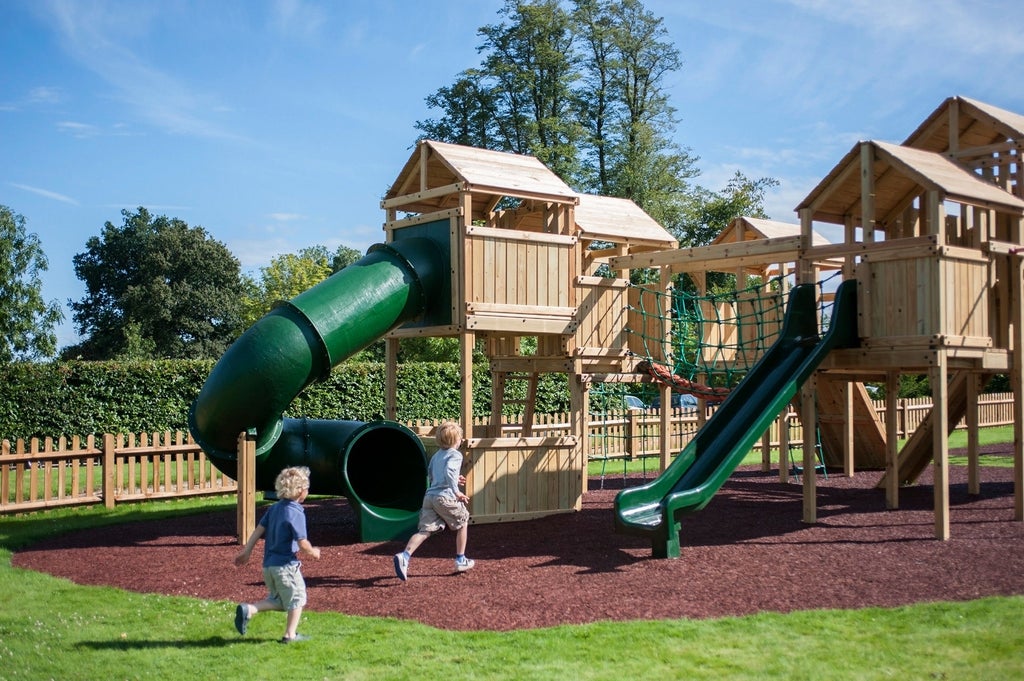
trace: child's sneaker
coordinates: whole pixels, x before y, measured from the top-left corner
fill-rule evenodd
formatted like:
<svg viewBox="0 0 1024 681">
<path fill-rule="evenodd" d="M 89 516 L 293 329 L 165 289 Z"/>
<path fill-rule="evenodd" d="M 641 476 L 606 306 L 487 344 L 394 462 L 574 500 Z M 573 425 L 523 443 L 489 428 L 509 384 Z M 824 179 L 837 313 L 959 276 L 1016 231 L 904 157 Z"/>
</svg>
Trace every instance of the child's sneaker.
<svg viewBox="0 0 1024 681">
<path fill-rule="evenodd" d="M 475 561 L 471 559 L 463 557 L 462 559 L 456 559 L 455 563 L 456 571 L 459 572 L 464 572 L 469 570 L 473 568 L 475 564 Z"/>
<path fill-rule="evenodd" d="M 409 560 L 404 551 L 394 555 L 394 567 L 396 575 L 401 581 L 407 581 Z"/>
</svg>

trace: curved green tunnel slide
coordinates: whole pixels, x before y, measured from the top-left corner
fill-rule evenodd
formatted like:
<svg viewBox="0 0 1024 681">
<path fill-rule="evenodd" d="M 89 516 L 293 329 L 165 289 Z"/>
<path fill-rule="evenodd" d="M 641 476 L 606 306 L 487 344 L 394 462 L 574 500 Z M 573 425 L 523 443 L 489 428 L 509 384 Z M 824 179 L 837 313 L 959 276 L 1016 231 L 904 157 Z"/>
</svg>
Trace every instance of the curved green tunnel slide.
<svg viewBox="0 0 1024 681">
<path fill-rule="evenodd" d="M 231 477 L 237 476 L 237 443 L 240 432 L 256 433 L 256 489 L 273 491 L 276 474 L 289 465 L 310 467 L 310 493 L 346 496 L 355 512 L 357 525 L 362 541 L 381 541 L 403 538 L 414 531 L 426 483 L 426 452 L 418 436 L 400 424 L 388 421 L 359 422 L 283 418 L 283 412 L 306 386 L 329 375 L 333 367 L 397 327 L 424 314 L 441 293 L 448 273 L 447 255 L 429 238 L 416 237 L 372 246 L 363 258 L 265 315 L 231 345 L 212 370 L 189 412 L 190 432 L 216 467 Z"/>
</svg>

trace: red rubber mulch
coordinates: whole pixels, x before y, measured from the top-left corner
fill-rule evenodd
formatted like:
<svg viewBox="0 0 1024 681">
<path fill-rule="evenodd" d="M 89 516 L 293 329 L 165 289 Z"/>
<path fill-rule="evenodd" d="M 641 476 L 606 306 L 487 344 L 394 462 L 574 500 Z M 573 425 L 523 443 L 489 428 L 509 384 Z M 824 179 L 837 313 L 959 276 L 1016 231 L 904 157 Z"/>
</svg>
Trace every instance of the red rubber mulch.
<svg viewBox="0 0 1024 681">
<path fill-rule="evenodd" d="M 777 473 L 748 468 L 738 469 L 705 510 L 683 518 L 681 559 L 652 559 L 649 541 L 613 533 L 612 506 L 622 475 L 592 480 L 581 511 L 525 522 L 470 526 L 468 554 L 477 561 L 475 569 L 461 575 L 453 572 L 453 534 L 446 532 L 429 539 L 411 561 L 409 582 L 402 583 L 393 574 L 392 555 L 402 547 L 398 542 L 359 544 L 346 499 L 315 500 L 306 505 L 310 539 L 323 550 L 321 560 L 304 560 L 310 610 L 402 618 L 452 630 L 510 630 L 608 620 L 703 618 L 810 609 L 892 606 L 931 601 L 963 601 L 991 595 L 1024 594 L 1024 523 L 1013 520 L 1012 469 L 983 467 L 981 495 L 967 495 L 966 468 L 951 467 L 951 540 L 936 541 L 930 469 L 915 486 L 900 490 L 900 510 L 886 511 L 883 491 L 875 489 L 880 472 L 818 476 L 818 524 L 803 525 L 801 485 L 779 483 Z M 257 601 L 264 595 L 258 547 L 247 567 L 235 568 L 234 512 L 217 513 L 80 531 L 41 542 L 12 556 L 14 566 L 45 572 L 83 584 L 117 586 L 128 590 L 232 601 Z M 994 453 L 1009 456 L 1006 445 Z"/>
</svg>

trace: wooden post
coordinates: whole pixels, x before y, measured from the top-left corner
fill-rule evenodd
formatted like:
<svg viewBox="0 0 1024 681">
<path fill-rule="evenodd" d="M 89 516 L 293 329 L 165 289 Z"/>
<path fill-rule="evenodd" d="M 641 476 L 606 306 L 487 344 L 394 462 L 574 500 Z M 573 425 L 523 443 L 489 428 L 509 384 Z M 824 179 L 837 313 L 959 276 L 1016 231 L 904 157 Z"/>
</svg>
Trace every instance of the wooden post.
<svg viewBox="0 0 1024 681">
<path fill-rule="evenodd" d="M 244 544 L 255 529 L 255 436 L 243 432 L 238 436 L 237 451 L 237 485 L 236 524 L 239 544 Z"/>
<path fill-rule="evenodd" d="M 1022 392 L 1022 381 L 1024 381 L 1024 298 L 1024 257 L 1019 252 L 1014 258 L 1010 288 L 1010 300 L 1014 301 L 1011 310 L 1011 321 L 1014 334 L 1010 376 L 1013 393 L 1012 413 L 1014 426 L 1013 458 L 1014 504 L 1014 520 L 1024 521 L 1024 392 Z"/>
<path fill-rule="evenodd" d="M 817 382 L 816 376 L 812 376 L 803 387 L 801 403 L 801 418 L 803 422 L 803 522 L 810 524 L 816 523 L 816 476 L 817 460 L 816 456 L 817 434 L 817 419 L 815 397 Z"/>
<path fill-rule="evenodd" d="M 979 465 L 979 413 L 978 398 L 979 394 L 978 377 L 975 373 L 971 373 L 968 377 L 966 389 L 967 393 L 966 419 L 967 433 L 968 485 L 968 494 L 977 496 L 980 492 Z"/>
<path fill-rule="evenodd" d="M 103 467 L 103 496 L 105 509 L 113 509 L 115 506 L 115 484 L 116 480 L 115 471 L 115 436 L 107 432 L 104 436 Z"/>
<path fill-rule="evenodd" d="M 935 537 L 944 541 L 950 538 L 949 506 L 949 471 L 947 429 L 948 415 L 947 358 L 946 349 L 939 349 L 936 353 L 937 365 L 931 368 L 929 376 L 933 400 L 932 417 L 933 439 L 933 446 Z"/>
<path fill-rule="evenodd" d="M 855 472 L 855 436 L 854 383 L 848 380 L 844 384 L 842 392 L 843 400 L 843 406 L 842 411 L 844 416 L 843 427 L 843 474 L 847 477 L 853 477 Z"/>
<path fill-rule="evenodd" d="M 790 447 L 789 426 L 790 422 L 789 413 L 789 407 L 788 403 L 781 413 L 779 420 L 779 430 L 780 434 L 779 441 L 779 482 L 784 483 L 788 482 L 789 478 L 788 472 L 789 468 L 789 451 Z"/>
<path fill-rule="evenodd" d="M 885 412 L 886 420 L 886 454 L 885 458 L 886 472 L 885 476 L 886 484 L 886 508 L 891 509 L 899 509 L 899 485 L 900 481 L 899 460 L 899 414 L 896 396 L 899 394 L 899 373 L 895 371 L 888 371 L 887 375 L 886 388 L 886 408 Z"/>
</svg>

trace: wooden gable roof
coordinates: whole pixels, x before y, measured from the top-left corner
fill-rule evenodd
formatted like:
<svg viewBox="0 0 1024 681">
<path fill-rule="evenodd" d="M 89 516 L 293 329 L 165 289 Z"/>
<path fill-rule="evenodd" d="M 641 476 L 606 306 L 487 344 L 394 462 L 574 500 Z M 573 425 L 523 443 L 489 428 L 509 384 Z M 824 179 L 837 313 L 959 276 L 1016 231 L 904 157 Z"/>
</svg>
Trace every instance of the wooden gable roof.
<svg viewBox="0 0 1024 681">
<path fill-rule="evenodd" d="M 740 241 L 738 237 L 742 227 L 742 241 L 773 239 L 788 237 L 798 237 L 801 233 L 800 225 L 767 219 L 740 216 L 732 220 L 711 243 L 715 244 L 724 243 L 736 243 Z M 816 231 L 812 231 L 813 246 L 827 245 L 831 243 L 826 238 Z"/>
<path fill-rule="evenodd" d="M 970 149 L 985 148 L 1010 142 L 1019 150 L 1024 142 L 1024 116 L 997 107 L 964 97 L 955 96 L 947 99 L 905 140 L 904 146 L 940 153 L 959 152 Z"/>
<path fill-rule="evenodd" d="M 535 157 L 428 140 L 422 140 L 407 161 L 385 196 L 385 201 L 401 196 L 411 199 L 401 203 L 400 210 L 415 213 L 425 213 L 456 207 L 458 189 L 472 192 L 474 196 L 482 199 L 474 202 L 472 219 L 486 219 L 487 214 L 502 197 L 573 204 L 577 201 L 575 192 Z M 452 192 L 430 192 L 451 186 Z"/>
<path fill-rule="evenodd" d="M 633 251 L 642 250 L 658 250 L 678 247 L 677 240 L 663 227 L 632 201 L 628 199 L 585 194 L 578 196 L 579 202 L 575 209 L 575 221 L 583 239 L 616 243 L 629 243 Z"/>
<path fill-rule="evenodd" d="M 876 220 L 883 224 L 906 207 L 922 189 L 941 191 L 946 199 L 976 206 L 991 207 L 1014 214 L 1024 214 L 1024 201 L 992 184 L 941 154 L 877 141 L 864 141 L 855 145 L 840 162 L 812 191 L 796 210 L 810 209 L 812 220 L 843 224 L 847 215 L 861 218 L 861 159 L 866 147 L 872 159 L 875 197 Z"/>
</svg>

